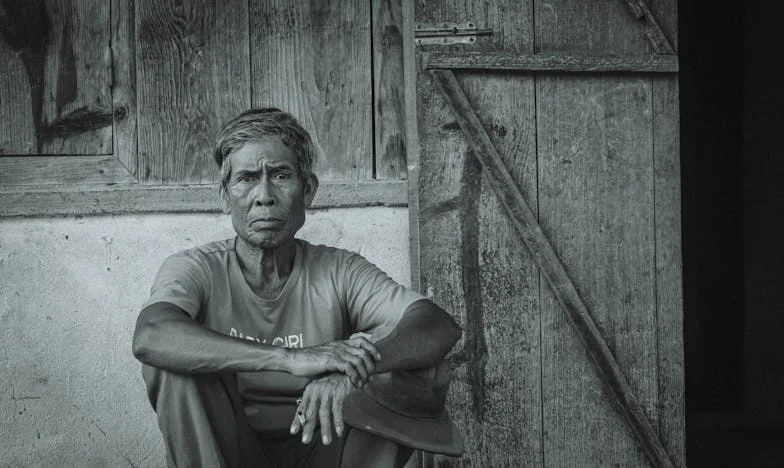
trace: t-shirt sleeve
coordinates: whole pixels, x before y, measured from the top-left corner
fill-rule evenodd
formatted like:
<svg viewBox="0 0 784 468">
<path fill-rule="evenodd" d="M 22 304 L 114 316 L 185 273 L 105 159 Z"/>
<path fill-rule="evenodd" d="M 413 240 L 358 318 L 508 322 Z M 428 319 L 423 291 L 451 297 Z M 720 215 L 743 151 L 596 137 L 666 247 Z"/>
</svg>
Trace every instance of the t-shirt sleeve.
<svg viewBox="0 0 784 468">
<path fill-rule="evenodd" d="M 360 332 L 372 334 L 375 340 L 388 334 L 399 321 L 408 306 L 415 302 L 424 298 L 421 294 L 398 283 L 377 267 L 359 254 L 351 254 L 345 261 L 345 278 L 346 304 L 352 324 L 352 332 Z"/>
<path fill-rule="evenodd" d="M 209 284 L 209 278 L 205 265 L 194 255 L 185 252 L 181 252 L 170 256 L 164 261 L 155 278 L 150 291 L 150 296 L 143 307 L 159 302 L 167 302 L 175 305 L 186 311 L 192 318 L 196 319 L 201 309 L 202 303 L 208 294 Z"/>
</svg>

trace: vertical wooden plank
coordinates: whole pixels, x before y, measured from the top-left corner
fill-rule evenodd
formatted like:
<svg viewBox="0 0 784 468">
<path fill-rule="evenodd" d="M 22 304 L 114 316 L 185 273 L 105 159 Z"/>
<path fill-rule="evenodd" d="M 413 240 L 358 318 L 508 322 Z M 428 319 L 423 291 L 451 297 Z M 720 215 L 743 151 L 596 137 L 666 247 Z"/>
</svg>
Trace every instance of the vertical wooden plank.
<svg viewBox="0 0 784 468">
<path fill-rule="evenodd" d="M 409 254 L 411 270 L 411 284 L 414 289 L 421 292 L 420 257 L 420 251 L 421 247 L 419 221 L 420 205 L 419 192 L 420 152 L 419 137 L 417 125 L 418 120 L 417 103 L 417 74 L 419 69 L 414 38 L 415 11 L 413 2 L 404 1 L 402 8 L 403 62 L 404 74 L 404 115 L 406 142 L 406 150 L 408 186 L 409 233 L 410 247 Z"/>
<path fill-rule="evenodd" d="M 536 0 L 536 16 L 537 52 L 567 52 L 573 55 L 584 53 L 595 55 L 637 55 L 652 52 L 651 48 L 645 36 L 645 29 L 643 21 L 636 21 L 623 0 L 605 1 L 561 0 Z"/>
<path fill-rule="evenodd" d="M 653 190 L 651 124 L 651 92 L 648 80 L 638 77 L 540 77 L 537 82 L 537 106 L 540 200 L 540 224 L 564 264 L 653 426 L 656 427 L 657 380 Z M 595 465 L 646 466 L 647 460 L 621 416 L 610 403 L 607 393 L 588 361 L 586 352 L 573 333 L 549 290 L 542 288 L 544 429 L 545 459 L 550 466 Z"/>
<path fill-rule="evenodd" d="M 113 154 L 127 169 L 129 173 L 135 176 L 138 174 L 137 163 L 137 140 L 136 83 L 136 65 L 135 0 L 112 0 L 112 61 L 114 81 L 112 92 L 114 136 Z"/>
<path fill-rule="evenodd" d="M 215 134 L 223 123 L 250 106 L 248 23 L 247 1 L 243 0 L 199 0 L 177 3 L 161 0 L 138 0 L 136 4 L 138 135 L 139 169 L 140 181 L 149 184 L 192 184 L 215 182 L 219 174 L 211 155 Z"/>
<path fill-rule="evenodd" d="M 251 0 L 252 80 L 253 105 L 257 107 L 274 106 L 293 113 L 309 131 L 322 152 L 317 170 L 322 179 L 369 179 L 373 177 L 372 140 L 372 81 L 371 77 L 370 4 L 367 0 L 311 0 L 296 2 L 285 0 Z"/>
<path fill-rule="evenodd" d="M 110 154 L 112 135 L 110 40 L 110 27 L 109 4 L 100 0 L 46 0 L 25 3 L 5 1 L 0 7 L 1 53 L 8 57 L 10 53 L 18 58 L 2 63 L 11 63 L 10 79 L 14 80 L 15 85 L 4 84 L 4 95 L 22 92 L 28 95 L 10 97 L 8 105 L 19 110 L 4 106 L 3 116 L 21 120 L 2 133 L 20 131 L 21 137 L 0 136 L 10 142 L 0 150 L 3 154 Z M 32 130 L 35 138 L 30 140 Z"/>
<path fill-rule="evenodd" d="M 428 76 L 420 73 L 418 85 L 418 127 L 421 145 L 419 184 L 422 290 L 433 294 L 436 301 L 454 314 L 464 329 L 464 335 L 450 359 L 456 373 L 449 395 L 449 409 L 465 438 L 467 453 L 459 460 L 436 455 L 435 466 L 533 466 L 542 464 L 539 311 L 538 297 L 539 279 L 535 265 L 482 172 L 480 165 L 468 147 L 458 124 Z M 536 205 L 536 177 L 534 89 L 533 77 L 471 72 L 458 78 L 518 185 L 529 201 Z M 494 35 L 480 38 L 469 50 L 488 51 L 532 51 L 532 3 L 511 1 L 469 2 L 440 2 L 416 3 L 416 24 L 469 21 L 494 30 Z M 466 45 L 458 45 L 437 50 L 468 50 Z"/>
<path fill-rule="evenodd" d="M 676 77 L 652 77 L 654 121 L 653 119 L 656 235 L 657 337 L 658 349 L 659 429 L 662 440 L 678 466 L 686 466 L 685 443 L 685 378 L 683 328 L 683 299 L 681 199 L 679 85 Z M 677 0 L 651 0 L 649 7 L 674 49 L 678 50 L 678 27 Z"/>
<path fill-rule="evenodd" d="M 656 77 L 652 79 L 653 93 L 654 170 L 655 186 L 656 284 L 658 362 L 659 428 L 662 440 L 677 465 L 685 467 L 685 393 L 683 331 L 683 294 L 682 271 L 680 173 L 679 142 L 679 91 L 677 79 L 673 77 Z"/>
<path fill-rule="evenodd" d="M 9 37 L 11 30 L 11 20 L 5 6 L 0 3 L 0 61 L 3 65 L 0 75 L 0 135 L 0 155 L 37 154 L 37 131 L 33 109 L 34 104 L 40 108 L 40 92 L 37 102 L 34 98 L 30 82 L 29 65 L 19 52 L 19 47 L 13 37 Z"/>
<path fill-rule="evenodd" d="M 407 152 L 405 131 L 404 94 L 403 38 L 401 34 L 403 2 L 396 0 L 372 0 L 372 21 L 373 77 L 374 103 L 373 101 L 375 152 L 375 178 L 380 179 L 407 179 L 406 156 Z"/>
</svg>

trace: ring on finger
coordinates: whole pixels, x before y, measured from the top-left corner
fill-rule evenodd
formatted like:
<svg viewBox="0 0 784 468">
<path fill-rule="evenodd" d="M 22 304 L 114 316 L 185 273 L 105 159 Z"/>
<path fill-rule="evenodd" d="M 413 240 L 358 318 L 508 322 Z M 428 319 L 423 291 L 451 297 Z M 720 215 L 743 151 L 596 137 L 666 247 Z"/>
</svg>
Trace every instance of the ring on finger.
<svg viewBox="0 0 784 468">
<path fill-rule="evenodd" d="M 303 400 L 299 399 L 296 402 L 297 406 L 297 410 L 296 415 L 298 420 L 301 425 L 303 425 L 306 423 L 307 419 L 305 418 L 304 411 L 301 406 L 302 401 Z"/>
</svg>

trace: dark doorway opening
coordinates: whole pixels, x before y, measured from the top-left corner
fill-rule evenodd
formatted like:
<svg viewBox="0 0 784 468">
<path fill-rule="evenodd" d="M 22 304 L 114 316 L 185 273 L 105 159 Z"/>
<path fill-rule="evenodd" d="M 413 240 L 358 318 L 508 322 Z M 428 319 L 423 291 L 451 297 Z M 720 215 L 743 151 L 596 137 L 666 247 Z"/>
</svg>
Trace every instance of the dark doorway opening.
<svg viewBox="0 0 784 468">
<path fill-rule="evenodd" d="M 779 148 L 784 130 L 784 85 L 775 71 L 782 24 L 769 3 L 757 1 L 739 2 L 683 2 L 679 2 L 679 35 L 684 274 L 684 332 L 686 374 L 687 458 L 689 466 L 784 466 L 784 287 L 784 158 Z"/>
</svg>

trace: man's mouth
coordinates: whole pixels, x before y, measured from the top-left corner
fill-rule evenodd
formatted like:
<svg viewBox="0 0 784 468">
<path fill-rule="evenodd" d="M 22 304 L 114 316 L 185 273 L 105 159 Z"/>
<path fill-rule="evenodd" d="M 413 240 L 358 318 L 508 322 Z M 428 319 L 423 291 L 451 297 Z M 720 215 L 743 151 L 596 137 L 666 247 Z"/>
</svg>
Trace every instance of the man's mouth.
<svg viewBox="0 0 784 468">
<path fill-rule="evenodd" d="M 256 228 L 273 228 L 279 226 L 283 221 L 282 219 L 269 217 L 267 218 L 258 218 L 253 220 L 250 225 Z"/>
</svg>

